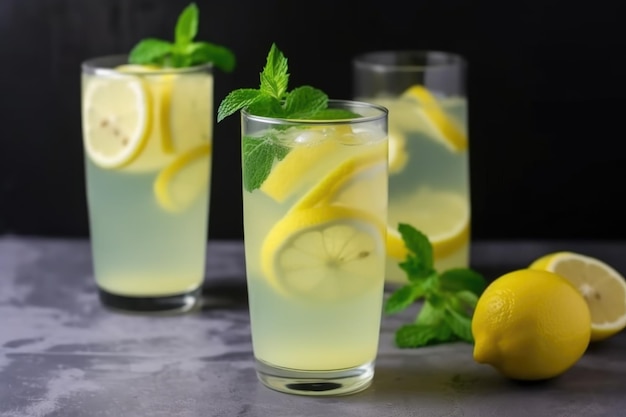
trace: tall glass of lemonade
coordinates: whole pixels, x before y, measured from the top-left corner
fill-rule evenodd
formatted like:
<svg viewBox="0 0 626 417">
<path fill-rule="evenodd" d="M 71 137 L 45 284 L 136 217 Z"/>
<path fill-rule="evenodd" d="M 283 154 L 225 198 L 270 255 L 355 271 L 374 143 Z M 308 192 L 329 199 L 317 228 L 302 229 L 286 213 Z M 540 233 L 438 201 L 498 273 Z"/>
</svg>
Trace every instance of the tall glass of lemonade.
<svg viewBox="0 0 626 417">
<path fill-rule="evenodd" d="M 127 64 L 128 56 L 109 56 L 86 61 L 82 66 L 82 120 L 90 230 L 95 278 L 104 305 L 126 310 L 145 311 L 187 310 L 196 305 L 204 275 L 208 215 L 212 145 L 213 83 L 212 64 L 177 69 Z"/>
<path fill-rule="evenodd" d="M 329 100 L 329 108 L 345 110 L 356 115 L 352 118 L 303 120 L 256 116 L 244 109 L 242 113 L 245 249 L 253 343 L 259 379 L 269 387 L 282 391 L 307 395 L 345 394 L 366 388 L 372 379 L 377 351 L 384 279 L 387 202 L 387 113 L 385 108 L 365 103 Z M 279 156 L 257 190 L 250 184 L 259 178 L 262 167 L 244 156 L 268 146 Z"/>
<path fill-rule="evenodd" d="M 466 91 L 466 62 L 461 56 L 451 53 L 427 51 L 382 51 L 363 54 L 353 58 L 354 98 L 385 106 L 389 111 L 389 207 L 388 218 L 389 230 L 387 242 L 388 257 L 386 278 L 389 283 L 404 283 L 408 278 L 397 264 L 405 258 L 406 250 L 397 230 L 398 223 L 408 223 L 426 234 L 432 243 L 436 268 L 443 270 L 456 267 L 467 267 L 469 262 L 470 225 L 469 146 L 467 129 L 468 121 Z"/>
</svg>

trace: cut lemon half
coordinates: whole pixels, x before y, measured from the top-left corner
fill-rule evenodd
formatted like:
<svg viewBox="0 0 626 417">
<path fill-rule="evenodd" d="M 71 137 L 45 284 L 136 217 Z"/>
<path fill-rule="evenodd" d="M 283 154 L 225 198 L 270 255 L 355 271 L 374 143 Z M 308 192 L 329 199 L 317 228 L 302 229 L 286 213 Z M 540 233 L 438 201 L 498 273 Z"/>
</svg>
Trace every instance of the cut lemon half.
<svg viewBox="0 0 626 417">
<path fill-rule="evenodd" d="M 261 263 L 263 272 L 271 286 L 287 297 L 297 297 L 309 301 L 334 301 L 355 296 L 368 291 L 383 283 L 384 269 L 384 227 L 376 218 L 365 212 L 345 207 L 335 206 L 320 206 L 307 209 L 293 211 L 276 224 L 264 241 L 261 252 Z"/>
<path fill-rule="evenodd" d="M 90 159 L 98 166 L 111 169 L 120 168 L 127 165 L 140 155 L 150 135 L 151 117 L 151 100 L 144 82 L 140 77 L 129 75 L 125 75 L 109 78 L 92 78 L 85 81 L 83 101 L 83 139 L 86 152 Z"/>
<path fill-rule="evenodd" d="M 211 149 L 210 145 L 206 144 L 192 149 L 182 154 L 158 174 L 153 186 L 155 195 L 160 206 L 168 211 L 175 212 L 180 212 L 185 210 L 195 202 L 199 196 L 207 192 L 210 170 L 210 163 Z"/>
<path fill-rule="evenodd" d="M 438 192 L 426 188 L 400 201 L 395 201 L 390 204 L 389 217 L 390 230 L 387 235 L 388 255 L 394 259 L 401 260 L 405 258 L 407 251 L 399 233 L 396 228 L 399 223 L 407 223 L 419 230 L 427 236 L 432 246 L 435 260 L 445 258 L 469 243 L 470 233 L 470 209 L 468 200 L 460 194 L 449 192 Z"/>
<path fill-rule="evenodd" d="M 623 276 L 613 268 L 604 262 L 593 257 L 571 252 L 556 252 L 544 256 L 531 263 L 530 268 L 550 271 L 562 276 L 572 283 L 583 295 L 591 312 L 591 341 L 598 341 L 610 337 L 626 328 L 626 282 Z"/>
<path fill-rule="evenodd" d="M 424 121 L 430 128 L 434 132 L 436 137 L 443 141 L 451 150 L 459 152 L 467 150 L 468 144 L 468 140 L 467 136 L 453 119 L 442 109 L 437 100 L 424 86 L 418 85 L 414 85 L 405 91 L 402 97 L 419 103 L 419 111 Z"/>
</svg>

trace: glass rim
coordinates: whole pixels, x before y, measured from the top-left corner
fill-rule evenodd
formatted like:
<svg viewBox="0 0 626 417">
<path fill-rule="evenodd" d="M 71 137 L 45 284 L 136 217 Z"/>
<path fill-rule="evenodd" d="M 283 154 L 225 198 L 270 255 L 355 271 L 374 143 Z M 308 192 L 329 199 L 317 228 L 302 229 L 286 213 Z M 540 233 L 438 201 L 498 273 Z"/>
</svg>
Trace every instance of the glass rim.
<svg viewBox="0 0 626 417">
<path fill-rule="evenodd" d="M 241 116 L 253 121 L 269 124 L 294 125 L 310 124 L 308 125 L 326 125 L 364 123 L 377 121 L 388 116 L 388 108 L 377 104 L 355 100 L 328 99 L 328 107 L 334 106 L 334 108 L 347 108 L 352 109 L 365 108 L 378 111 L 378 114 L 368 115 L 359 115 L 359 117 L 334 119 L 299 119 L 263 116 L 253 114 L 247 111 L 247 107 L 241 110 Z"/>
<path fill-rule="evenodd" d="M 379 50 L 366 52 L 356 55 L 353 59 L 353 63 L 356 67 L 367 68 L 376 71 L 418 71 L 438 69 L 442 69 L 465 66 L 468 63 L 464 56 L 458 53 L 441 50 L 409 49 L 400 49 L 396 50 Z M 409 63 L 391 63 L 391 61 L 385 61 L 385 58 L 399 57 L 400 56 L 405 57 L 411 60 L 423 59 L 431 55 L 436 61 L 432 63 L 417 64 Z"/>
<path fill-rule="evenodd" d="M 132 70 L 121 72 L 115 69 L 115 66 L 128 64 L 128 54 L 112 54 L 89 58 L 81 63 L 81 68 L 83 73 L 98 75 L 117 75 L 121 74 L 128 75 L 154 76 L 170 74 L 182 74 L 203 72 L 212 71 L 213 67 L 213 63 L 209 63 L 188 67 L 179 68 L 163 67 L 149 72 L 141 71 L 132 71 Z"/>
</svg>

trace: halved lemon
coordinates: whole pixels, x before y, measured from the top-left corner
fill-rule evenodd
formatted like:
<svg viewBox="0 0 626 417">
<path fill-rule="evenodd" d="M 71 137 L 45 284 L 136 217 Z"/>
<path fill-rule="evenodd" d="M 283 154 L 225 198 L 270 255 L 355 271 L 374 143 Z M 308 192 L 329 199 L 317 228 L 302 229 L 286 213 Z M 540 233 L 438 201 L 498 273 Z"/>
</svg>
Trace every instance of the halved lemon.
<svg viewBox="0 0 626 417">
<path fill-rule="evenodd" d="M 284 295 L 290 297 L 300 297 L 309 301 L 334 301 L 364 293 L 383 283 L 384 269 L 384 226 L 374 217 L 366 212 L 339 206 L 320 206 L 307 209 L 292 211 L 274 226 L 265 239 L 261 252 L 261 263 L 263 272 L 272 286 Z"/>
<path fill-rule="evenodd" d="M 421 85 L 413 85 L 404 92 L 402 97 L 416 102 L 420 105 L 418 111 L 422 116 L 423 120 L 435 134 L 434 136 L 443 141 L 451 150 L 459 152 L 467 150 L 468 144 L 468 139 L 466 134 L 456 122 L 445 112 L 436 99 L 427 88 Z"/>
<path fill-rule="evenodd" d="M 168 211 L 175 212 L 180 212 L 185 210 L 195 202 L 198 197 L 207 191 L 210 171 L 211 153 L 211 146 L 208 144 L 204 144 L 190 150 L 177 157 L 173 162 L 160 172 L 155 181 L 153 186 L 155 195 L 160 206 Z"/>
<path fill-rule="evenodd" d="M 399 223 L 409 224 L 419 230 L 427 236 L 432 246 L 435 260 L 447 257 L 469 242 L 470 234 L 470 209 L 468 199 L 460 194 L 450 192 L 436 191 L 426 188 L 400 201 L 393 202 L 393 210 L 389 210 L 389 219 L 390 229 L 387 240 L 388 246 L 388 254 L 392 259 L 401 260 L 405 258 L 407 251 L 399 233 L 396 228 Z"/>
<path fill-rule="evenodd" d="M 104 168 L 115 169 L 127 165 L 140 155 L 148 140 L 151 124 L 151 98 L 143 80 L 139 77 L 128 75 L 121 75 L 116 77 L 106 78 L 89 78 L 85 80 L 85 84 L 83 100 L 83 139 L 86 152 L 90 159 L 97 165 Z"/>
<path fill-rule="evenodd" d="M 602 340 L 612 336 L 626 328 L 626 282 L 623 276 L 611 266 L 596 258 L 577 253 L 564 251 L 548 254 L 536 260 L 530 265 L 531 269 L 547 270 L 558 274 L 570 281 L 583 294 L 591 313 L 591 341 L 597 341 Z"/>
</svg>

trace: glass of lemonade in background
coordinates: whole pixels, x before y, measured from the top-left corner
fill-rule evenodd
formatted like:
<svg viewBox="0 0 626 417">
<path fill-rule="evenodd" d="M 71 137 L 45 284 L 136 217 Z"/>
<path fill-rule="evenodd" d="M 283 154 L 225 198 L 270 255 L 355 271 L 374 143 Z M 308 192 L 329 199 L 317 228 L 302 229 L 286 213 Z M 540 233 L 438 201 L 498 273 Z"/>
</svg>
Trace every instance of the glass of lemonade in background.
<svg viewBox="0 0 626 417">
<path fill-rule="evenodd" d="M 370 384 L 374 371 L 374 362 L 377 352 L 383 296 L 387 202 L 387 110 L 367 103 L 329 100 L 329 108 L 350 110 L 360 117 L 336 120 L 293 120 L 256 116 L 242 110 L 243 189 L 245 251 L 253 345 L 259 379 L 266 385 L 279 391 L 307 395 L 338 395 L 362 390 Z M 260 167 L 246 162 L 245 154 L 261 148 L 260 144 L 270 141 L 282 155 L 257 190 L 245 180 L 255 181 Z"/>
<path fill-rule="evenodd" d="M 389 111 L 389 189 L 387 282 L 402 283 L 408 279 L 397 263 L 404 259 L 406 249 L 397 231 L 398 223 L 408 223 L 427 235 L 433 246 L 436 269 L 441 270 L 456 267 L 467 267 L 469 262 L 470 224 L 470 207 L 467 98 L 465 94 L 466 64 L 463 58 L 457 55 L 443 52 L 417 51 L 382 51 L 363 54 L 353 59 L 354 98 L 386 106 Z"/>
<path fill-rule="evenodd" d="M 127 56 L 110 56 L 86 61 L 82 66 L 82 117 L 90 230 L 95 276 L 102 303 L 111 307 L 135 311 L 185 311 L 197 304 L 204 275 L 207 236 L 213 115 L 213 78 L 211 65 L 174 69 L 127 65 Z"/>
</svg>

